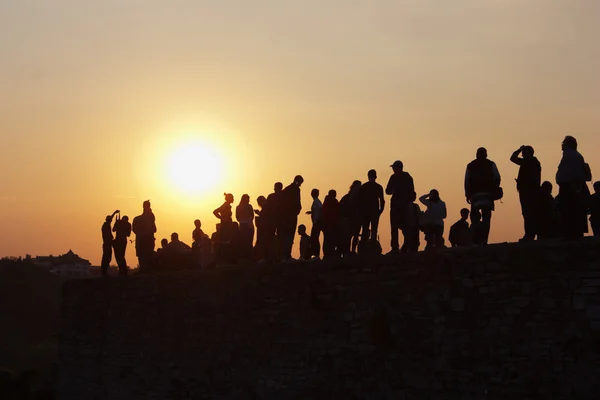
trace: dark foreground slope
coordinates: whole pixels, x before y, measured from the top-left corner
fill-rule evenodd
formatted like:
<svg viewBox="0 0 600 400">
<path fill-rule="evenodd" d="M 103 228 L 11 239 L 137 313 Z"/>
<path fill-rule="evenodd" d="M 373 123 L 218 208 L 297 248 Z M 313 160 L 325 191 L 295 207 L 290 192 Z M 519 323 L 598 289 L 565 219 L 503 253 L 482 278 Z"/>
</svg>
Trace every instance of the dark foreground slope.
<svg viewBox="0 0 600 400">
<path fill-rule="evenodd" d="M 521 399 L 532 398 L 596 399 L 600 390 L 600 246 L 590 239 L 579 243 L 508 245 L 410 256 L 397 262 L 388 260 L 375 268 L 327 268 L 322 265 L 298 265 L 241 268 L 132 277 L 125 280 L 89 280 L 65 284 L 60 355 L 59 399 L 82 399 L 298 399 L 341 398 L 406 399 L 427 398 Z"/>
<path fill-rule="evenodd" d="M 57 340 L 59 324 L 62 280 L 57 276 L 30 263 L 4 262 L 3 260 L 0 264 L 0 367 L 7 368 L 17 374 L 24 370 L 32 370 L 36 372 L 38 384 L 45 386 L 50 384 L 52 369 L 57 360 L 58 341 Z"/>
</svg>

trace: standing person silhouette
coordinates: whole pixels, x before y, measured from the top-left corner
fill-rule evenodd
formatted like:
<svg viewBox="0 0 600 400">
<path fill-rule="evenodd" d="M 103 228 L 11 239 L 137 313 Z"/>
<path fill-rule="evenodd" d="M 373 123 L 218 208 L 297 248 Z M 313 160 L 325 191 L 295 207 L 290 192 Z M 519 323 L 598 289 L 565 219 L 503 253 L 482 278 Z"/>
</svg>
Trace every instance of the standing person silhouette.
<svg viewBox="0 0 600 400">
<path fill-rule="evenodd" d="M 465 195 L 468 203 L 471 204 L 471 218 L 475 215 L 481 214 L 482 221 L 472 220 L 472 225 L 473 229 L 480 233 L 477 244 L 484 245 L 488 244 L 492 213 L 495 209 L 494 201 L 498 198 L 497 194 L 500 187 L 501 179 L 500 174 L 495 163 L 488 159 L 487 151 L 484 147 L 477 149 L 476 159 L 468 164 L 465 175 Z M 478 213 L 473 212 L 478 211 Z"/>
<path fill-rule="evenodd" d="M 560 162 L 556 176 L 556 182 L 559 187 L 560 228 L 562 237 L 569 239 L 578 239 L 588 232 L 587 209 L 587 203 L 590 193 L 586 181 L 591 180 L 591 172 L 583 157 L 578 151 L 578 144 L 576 139 L 571 136 L 566 136 L 562 143 L 563 156 Z"/>
<path fill-rule="evenodd" d="M 303 176 L 297 175 L 292 183 L 285 188 L 282 193 L 282 200 L 280 205 L 281 231 L 281 255 L 283 261 L 293 260 L 291 256 L 297 224 L 298 216 L 302 208 L 301 203 L 301 192 L 300 188 L 304 181 Z"/>
<path fill-rule="evenodd" d="M 321 219 L 322 215 L 322 209 L 323 205 L 319 198 L 320 191 L 316 188 L 311 191 L 311 197 L 313 198 L 313 202 L 311 206 L 311 210 L 306 213 L 311 216 L 312 227 L 310 237 L 310 249 L 311 255 L 318 259 L 320 258 L 321 247 L 320 244 L 320 236 L 322 229 L 322 223 Z"/>
<path fill-rule="evenodd" d="M 267 198 L 261 214 L 263 218 L 265 230 L 264 242 L 265 256 L 265 261 L 272 262 L 276 260 L 279 256 L 281 224 L 281 208 L 283 185 L 280 181 L 274 184 L 274 192 L 270 194 Z"/>
<path fill-rule="evenodd" d="M 324 199 L 322 211 L 322 226 L 324 239 L 323 240 L 323 260 L 329 260 L 339 255 L 339 241 L 340 206 L 337 197 L 337 192 L 334 190 L 330 190 Z"/>
<path fill-rule="evenodd" d="M 378 233 L 379 219 L 385 208 L 385 203 L 383 187 L 378 183 L 376 182 L 377 176 L 377 172 L 373 169 L 367 172 L 368 181 L 362 185 L 360 193 L 360 212 L 362 220 L 362 240 L 366 241 L 368 240 L 377 241 Z"/>
<path fill-rule="evenodd" d="M 254 224 L 254 210 L 250 202 L 250 198 L 248 194 L 242 195 L 239 205 L 236 208 L 236 219 L 239 223 L 240 237 L 241 242 L 240 245 L 240 256 L 244 259 L 251 260 L 252 258 L 254 235 L 255 231 Z"/>
<path fill-rule="evenodd" d="M 101 268 L 101 272 L 102 276 L 107 276 L 110 263 L 112 259 L 113 243 L 113 237 L 111 228 L 111 224 L 114 216 L 119 212 L 119 210 L 115 210 L 112 215 L 106 216 L 105 221 L 102 226 L 101 230 L 103 242 L 102 251 Z"/>
<path fill-rule="evenodd" d="M 406 228 L 406 222 L 408 215 L 408 209 L 415 192 L 413 179 L 411 175 L 403 170 L 403 163 L 397 159 L 391 166 L 393 170 L 393 174 L 390 178 L 386 187 L 386 194 L 392 195 L 390 209 L 391 239 L 391 250 L 389 254 L 397 254 L 400 248 L 399 243 L 399 236 L 398 229 L 403 230 Z M 404 240 L 406 240 L 405 232 L 403 231 Z"/>
<path fill-rule="evenodd" d="M 127 215 L 122 218 L 118 216 L 113 229 L 116 234 L 115 240 L 113 242 L 115 257 L 119 270 L 119 275 L 124 276 L 128 274 L 128 268 L 125 255 L 126 253 L 127 243 L 132 231 L 132 227 Z"/>
<path fill-rule="evenodd" d="M 141 215 L 137 216 L 133 219 L 132 229 L 136 237 L 135 243 L 136 253 L 139 262 L 140 272 L 145 272 L 152 268 L 154 259 L 155 238 L 154 235 L 157 231 L 155 221 L 155 216 L 152 211 L 150 200 L 143 201 L 143 211 Z"/>
<path fill-rule="evenodd" d="M 538 218 L 537 213 L 539 208 L 540 198 L 541 172 L 541 164 L 535 156 L 533 147 L 529 146 L 522 146 L 512 154 L 510 161 L 519 166 L 519 170 L 517 180 L 517 184 L 524 223 L 525 234 L 521 241 L 533 241 L 538 233 Z"/>
<path fill-rule="evenodd" d="M 341 223 L 341 235 L 342 235 L 340 247 L 342 257 L 347 259 L 348 257 L 356 255 L 356 250 L 358 243 L 358 238 L 362 224 L 360 209 L 360 194 L 363 182 L 356 180 L 350 186 L 348 194 L 344 195 L 340 201 Z"/>
</svg>

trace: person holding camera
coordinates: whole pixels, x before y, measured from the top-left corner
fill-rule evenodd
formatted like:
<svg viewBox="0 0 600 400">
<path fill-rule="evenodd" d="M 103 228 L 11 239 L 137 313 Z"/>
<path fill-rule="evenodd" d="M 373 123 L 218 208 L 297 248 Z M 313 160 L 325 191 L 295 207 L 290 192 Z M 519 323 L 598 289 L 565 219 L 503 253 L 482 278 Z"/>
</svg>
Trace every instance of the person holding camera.
<svg viewBox="0 0 600 400">
<path fill-rule="evenodd" d="M 117 219 L 113 228 L 113 232 L 115 232 L 116 236 L 113 242 L 114 254 L 119 270 L 119 275 L 126 276 L 128 272 L 128 268 L 125 256 L 128 238 L 130 237 L 132 231 L 132 227 L 127 216 L 120 217 L 120 211 L 117 215 Z"/>
<path fill-rule="evenodd" d="M 541 180 L 541 165 L 538 159 L 534 155 L 534 151 L 533 147 L 523 145 L 512 154 L 510 161 L 519 166 L 518 176 L 516 180 L 524 222 L 524 227 L 525 233 L 521 241 L 533 241 L 538 233 L 538 224 L 537 211 L 539 204 Z"/>
</svg>

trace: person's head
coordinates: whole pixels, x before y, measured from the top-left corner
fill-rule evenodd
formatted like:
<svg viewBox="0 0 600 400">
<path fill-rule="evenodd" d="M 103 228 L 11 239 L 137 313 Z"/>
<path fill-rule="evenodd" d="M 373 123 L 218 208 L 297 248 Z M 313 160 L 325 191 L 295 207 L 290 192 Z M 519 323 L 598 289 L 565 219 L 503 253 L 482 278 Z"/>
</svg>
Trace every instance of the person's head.
<svg viewBox="0 0 600 400">
<path fill-rule="evenodd" d="M 262 196 L 262 195 L 257 198 L 257 203 L 262 209 L 265 205 L 266 203 L 266 199 L 265 196 Z"/>
<path fill-rule="evenodd" d="M 360 189 L 362 185 L 362 182 L 358 180 L 354 180 L 350 187 L 350 193 L 357 193 Z"/>
<path fill-rule="evenodd" d="M 482 216 L 481 217 L 481 212 L 478 210 L 474 210 L 471 214 L 471 221 L 480 221 Z"/>
<path fill-rule="evenodd" d="M 301 175 L 297 175 L 294 179 L 294 183 L 298 186 L 300 187 L 303 184 L 304 180 L 302 176 Z"/>
<path fill-rule="evenodd" d="M 476 153 L 476 158 L 480 160 L 482 160 L 487 159 L 488 155 L 487 153 L 487 149 L 483 147 L 479 147 Z"/>
<path fill-rule="evenodd" d="M 164 237 L 161 241 L 161 247 L 164 248 L 168 245 L 168 240 L 165 238 Z"/>
<path fill-rule="evenodd" d="M 337 195 L 337 194 L 336 190 L 331 189 L 330 191 L 329 189 L 328 195 L 330 198 L 335 199 L 336 199 Z"/>
<path fill-rule="evenodd" d="M 598 181 L 594 183 L 593 186 L 595 193 L 600 193 L 600 181 Z"/>
<path fill-rule="evenodd" d="M 274 192 L 276 193 L 280 193 L 283 189 L 283 183 L 279 182 L 276 182 L 274 185 Z"/>
<path fill-rule="evenodd" d="M 178 233 L 175 233 L 175 232 L 171 234 L 171 240 L 172 242 L 176 242 L 179 241 L 179 237 Z"/>
<path fill-rule="evenodd" d="M 317 199 L 319 197 L 320 193 L 319 189 L 318 189 L 314 188 L 316 189 L 312 189 L 311 193 L 311 197 L 314 199 Z"/>
<path fill-rule="evenodd" d="M 111 215 L 107 215 L 105 219 L 105 221 L 110 223 L 111 221 L 112 223 L 112 217 Z"/>
<path fill-rule="evenodd" d="M 229 193 L 224 193 L 225 198 L 225 202 L 232 204 L 234 202 L 234 198 L 233 194 Z"/>
<path fill-rule="evenodd" d="M 195 227 L 197 228 L 201 228 L 201 221 L 198 219 L 197 218 L 194 222 Z"/>
<path fill-rule="evenodd" d="M 403 170 L 403 165 L 402 161 L 398 160 L 396 160 L 391 166 L 393 170 L 394 173 L 401 173 Z"/>
<path fill-rule="evenodd" d="M 553 187 L 552 183 L 548 181 L 544 181 L 541 185 L 541 193 L 547 195 L 551 195 L 552 193 Z"/>
<path fill-rule="evenodd" d="M 523 157 L 523 158 L 528 159 L 530 159 L 534 157 L 534 150 L 532 146 L 526 145 L 528 146 L 524 146 L 522 151 Z"/>
<path fill-rule="evenodd" d="M 464 208 L 460 210 L 461 219 L 466 220 L 469 218 L 470 211 L 466 208 Z"/>
<path fill-rule="evenodd" d="M 240 201 L 240 204 L 249 204 L 250 200 L 250 198 L 248 194 L 243 194 Z"/>
<path fill-rule="evenodd" d="M 576 139 L 572 136 L 566 136 L 563 141 L 562 144 L 562 148 L 563 150 L 568 149 L 577 150 L 578 144 Z"/>
<path fill-rule="evenodd" d="M 302 236 L 306 234 L 306 226 L 303 224 L 302 224 L 298 226 L 298 234 Z"/>
<path fill-rule="evenodd" d="M 123 216 L 122 219 L 122 221 L 127 222 L 129 221 L 129 217 L 127 216 Z"/>
<path fill-rule="evenodd" d="M 436 202 L 440 200 L 440 196 L 438 190 L 434 189 L 432 189 L 429 194 L 429 199 L 435 202 Z"/>
<path fill-rule="evenodd" d="M 377 178 L 377 174 L 376 170 L 372 169 L 370 171 L 369 169 L 367 176 L 369 181 L 375 181 Z"/>
<path fill-rule="evenodd" d="M 147 211 L 151 210 L 151 204 L 149 200 L 147 200 L 143 202 L 143 210 L 145 211 Z"/>
</svg>

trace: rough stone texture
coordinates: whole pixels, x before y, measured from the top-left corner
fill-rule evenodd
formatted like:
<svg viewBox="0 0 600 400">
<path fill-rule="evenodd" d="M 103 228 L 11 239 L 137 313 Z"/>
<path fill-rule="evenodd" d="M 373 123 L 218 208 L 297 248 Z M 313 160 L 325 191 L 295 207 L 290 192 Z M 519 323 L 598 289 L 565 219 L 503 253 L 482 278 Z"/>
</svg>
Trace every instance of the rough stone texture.
<svg viewBox="0 0 600 400">
<path fill-rule="evenodd" d="M 121 279 L 75 281 L 65 285 L 60 350 L 59 399 L 70 399 L 339 399 L 576 399 L 598 399 L 600 388 L 600 249 L 593 239 L 581 242 L 490 246 L 486 248 L 411 255 L 398 261 L 363 269 L 304 265 L 224 268 L 220 270 L 165 273 Z"/>
</svg>

